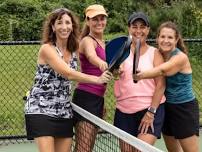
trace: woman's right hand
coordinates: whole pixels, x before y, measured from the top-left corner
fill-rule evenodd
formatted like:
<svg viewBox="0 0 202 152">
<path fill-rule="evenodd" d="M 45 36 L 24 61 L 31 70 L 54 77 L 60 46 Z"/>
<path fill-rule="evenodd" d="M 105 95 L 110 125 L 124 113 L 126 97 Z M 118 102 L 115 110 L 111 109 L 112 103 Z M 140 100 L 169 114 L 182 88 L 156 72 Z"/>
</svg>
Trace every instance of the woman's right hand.
<svg viewBox="0 0 202 152">
<path fill-rule="evenodd" d="M 99 77 L 98 78 L 98 83 L 101 84 L 108 83 L 111 79 L 112 81 L 113 76 L 112 73 L 107 70 L 108 71 L 103 72 L 101 76 Z"/>
</svg>

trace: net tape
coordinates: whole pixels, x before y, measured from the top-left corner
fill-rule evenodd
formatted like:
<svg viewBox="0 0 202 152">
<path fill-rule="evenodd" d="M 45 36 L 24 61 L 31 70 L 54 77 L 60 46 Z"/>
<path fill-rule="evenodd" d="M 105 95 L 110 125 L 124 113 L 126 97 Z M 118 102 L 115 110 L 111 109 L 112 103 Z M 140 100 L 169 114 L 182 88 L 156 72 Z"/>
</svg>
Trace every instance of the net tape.
<svg viewBox="0 0 202 152">
<path fill-rule="evenodd" d="M 86 119 L 90 121 L 102 129 L 108 132 L 113 135 L 129 144 L 134 147 L 143 152 L 163 152 L 163 151 L 141 140 L 133 136 L 118 128 L 99 118 L 90 113 L 83 109 L 73 103 L 71 103 L 73 110 L 79 114 Z"/>
</svg>

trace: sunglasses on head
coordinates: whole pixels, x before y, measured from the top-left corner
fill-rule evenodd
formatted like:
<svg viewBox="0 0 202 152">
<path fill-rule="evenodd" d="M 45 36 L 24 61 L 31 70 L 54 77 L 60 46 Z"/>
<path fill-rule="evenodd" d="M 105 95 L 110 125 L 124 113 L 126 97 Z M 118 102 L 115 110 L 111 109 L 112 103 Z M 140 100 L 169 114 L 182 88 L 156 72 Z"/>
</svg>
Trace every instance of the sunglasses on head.
<svg viewBox="0 0 202 152">
<path fill-rule="evenodd" d="M 54 9 L 53 13 L 57 13 L 65 11 L 63 12 L 69 12 L 67 13 L 71 12 L 69 9 L 65 8 L 59 8 L 55 10 Z"/>
</svg>

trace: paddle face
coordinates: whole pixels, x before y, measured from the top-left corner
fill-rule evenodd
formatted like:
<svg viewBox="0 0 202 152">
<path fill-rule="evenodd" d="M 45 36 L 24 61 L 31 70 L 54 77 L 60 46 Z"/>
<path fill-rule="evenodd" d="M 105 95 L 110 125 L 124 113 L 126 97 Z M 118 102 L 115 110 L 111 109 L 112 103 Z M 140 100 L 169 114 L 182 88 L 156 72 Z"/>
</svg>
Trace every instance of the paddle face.
<svg viewBox="0 0 202 152">
<path fill-rule="evenodd" d="M 122 36 L 117 38 L 116 38 L 110 41 L 106 44 L 106 60 L 109 66 L 109 69 L 112 73 L 114 69 L 118 69 L 121 63 L 129 56 L 130 52 L 131 38 L 130 38 L 127 36 Z"/>
</svg>

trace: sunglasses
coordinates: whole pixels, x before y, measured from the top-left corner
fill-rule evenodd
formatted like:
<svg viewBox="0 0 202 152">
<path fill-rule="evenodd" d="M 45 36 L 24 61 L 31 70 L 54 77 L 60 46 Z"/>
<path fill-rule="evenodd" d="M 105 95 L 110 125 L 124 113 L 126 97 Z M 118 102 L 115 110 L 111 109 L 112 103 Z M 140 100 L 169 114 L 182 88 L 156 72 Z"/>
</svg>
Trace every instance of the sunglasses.
<svg viewBox="0 0 202 152">
<path fill-rule="evenodd" d="M 70 13 L 71 11 L 69 9 L 65 8 L 57 8 L 59 9 L 55 9 L 52 13 L 55 13 L 66 12 Z"/>
</svg>

